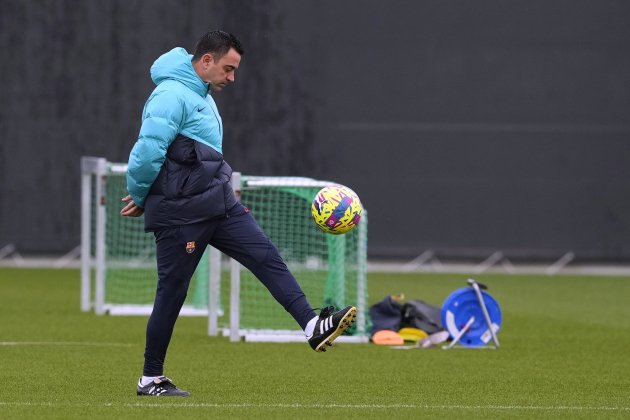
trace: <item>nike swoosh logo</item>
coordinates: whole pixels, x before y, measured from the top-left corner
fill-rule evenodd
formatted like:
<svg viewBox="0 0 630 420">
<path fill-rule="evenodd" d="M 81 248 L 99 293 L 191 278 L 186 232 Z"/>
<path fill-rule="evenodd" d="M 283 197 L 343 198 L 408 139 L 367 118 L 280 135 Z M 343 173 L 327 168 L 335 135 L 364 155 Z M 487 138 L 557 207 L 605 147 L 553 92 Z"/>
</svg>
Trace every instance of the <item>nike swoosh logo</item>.
<svg viewBox="0 0 630 420">
<path fill-rule="evenodd" d="M 200 107 L 196 110 L 199 112 L 201 112 L 206 108 L 204 107 Z"/>
</svg>

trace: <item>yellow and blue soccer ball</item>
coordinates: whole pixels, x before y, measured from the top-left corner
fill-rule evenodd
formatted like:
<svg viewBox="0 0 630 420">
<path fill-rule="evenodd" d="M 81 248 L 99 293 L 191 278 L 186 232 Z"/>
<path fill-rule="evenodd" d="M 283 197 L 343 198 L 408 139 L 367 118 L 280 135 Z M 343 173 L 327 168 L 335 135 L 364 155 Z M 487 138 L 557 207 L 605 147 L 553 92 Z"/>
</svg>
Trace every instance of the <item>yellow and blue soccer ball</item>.
<svg viewBox="0 0 630 420">
<path fill-rule="evenodd" d="M 344 234 L 349 232 L 355 228 L 359 222 L 363 212 L 363 208 L 359 198 L 356 193 L 349 188 L 341 185 L 331 185 L 323 188 L 318 192 L 312 202 L 311 209 L 312 216 L 317 226 L 326 233 L 335 234 Z"/>
</svg>

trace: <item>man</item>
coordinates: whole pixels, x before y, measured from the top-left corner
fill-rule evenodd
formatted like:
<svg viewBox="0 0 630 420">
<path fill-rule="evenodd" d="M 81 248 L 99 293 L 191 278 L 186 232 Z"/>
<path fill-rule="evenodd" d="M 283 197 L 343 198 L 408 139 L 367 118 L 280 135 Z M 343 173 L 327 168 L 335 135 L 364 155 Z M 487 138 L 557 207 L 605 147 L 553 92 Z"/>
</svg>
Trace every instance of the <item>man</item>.
<svg viewBox="0 0 630 420">
<path fill-rule="evenodd" d="M 126 204 L 120 211 L 121 216 L 136 217 L 145 214 L 145 230 L 155 232 L 158 284 L 153 310 L 147 325 L 144 370 L 137 386 L 137 395 L 168 396 L 189 396 L 188 392 L 177 388 L 163 373 L 164 360 L 177 317 L 185 299 L 191 277 L 208 243 L 238 261 L 254 273 L 281 305 L 289 312 L 304 331 L 311 347 L 316 351 L 325 351 L 327 346 L 351 325 L 356 315 L 356 308 L 349 306 L 335 313 L 332 307 L 324 308 L 318 317 L 275 247 L 263 232 L 245 207 L 238 202 L 229 183 L 232 171 L 222 156 L 222 121 L 210 91 L 218 92 L 233 83 L 243 55 L 243 48 L 234 35 L 221 31 L 210 31 L 200 39 L 192 56 L 182 48 L 175 48 L 157 59 L 151 69 L 151 77 L 157 86 L 145 104 L 139 136 L 130 154 L 127 176 L 128 196 L 122 199 Z"/>
</svg>

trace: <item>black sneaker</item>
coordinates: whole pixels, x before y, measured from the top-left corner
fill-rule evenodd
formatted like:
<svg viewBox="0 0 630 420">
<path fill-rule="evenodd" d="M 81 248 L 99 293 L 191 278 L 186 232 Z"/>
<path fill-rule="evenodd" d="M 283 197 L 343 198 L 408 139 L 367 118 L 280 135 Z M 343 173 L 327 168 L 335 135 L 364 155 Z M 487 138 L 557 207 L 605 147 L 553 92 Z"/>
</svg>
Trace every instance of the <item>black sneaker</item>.
<svg viewBox="0 0 630 420">
<path fill-rule="evenodd" d="M 173 396 L 188 397 L 191 393 L 177 388 L 175 384 L 168 378 L 163 376 L 145 386 L 141 386 L 141 381 L 138 382 L 137 391 L 137 395 L 142 396 Z"/>
<path fill-rule="evenodd" d="M 316 322 L 313 334 L 308 340 L 311 347 L 317 352 L 326 352 L 326 346 L 332 346 L 332 342 L 352 325 L 356 316 L 357 309 L 352 306 L 348 306 L 340 311 L 334 312 L 334 306 L 329 306 L 321 310 L 319 318 Z"/>
</svg>

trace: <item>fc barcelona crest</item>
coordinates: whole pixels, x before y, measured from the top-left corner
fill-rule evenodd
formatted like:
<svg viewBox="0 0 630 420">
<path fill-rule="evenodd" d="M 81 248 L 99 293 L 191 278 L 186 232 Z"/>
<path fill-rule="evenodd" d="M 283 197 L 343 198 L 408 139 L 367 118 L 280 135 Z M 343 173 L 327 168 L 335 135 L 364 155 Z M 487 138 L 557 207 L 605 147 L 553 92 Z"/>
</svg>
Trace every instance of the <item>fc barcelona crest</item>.
<svg viewBox="0 0 630 420">
<path fill-rule="evenodd" d="M 194 252 L 195 250 L 195 241 L 191 241 L 186 243 L 186 252 L 190 254 Z"/>
</svg>

